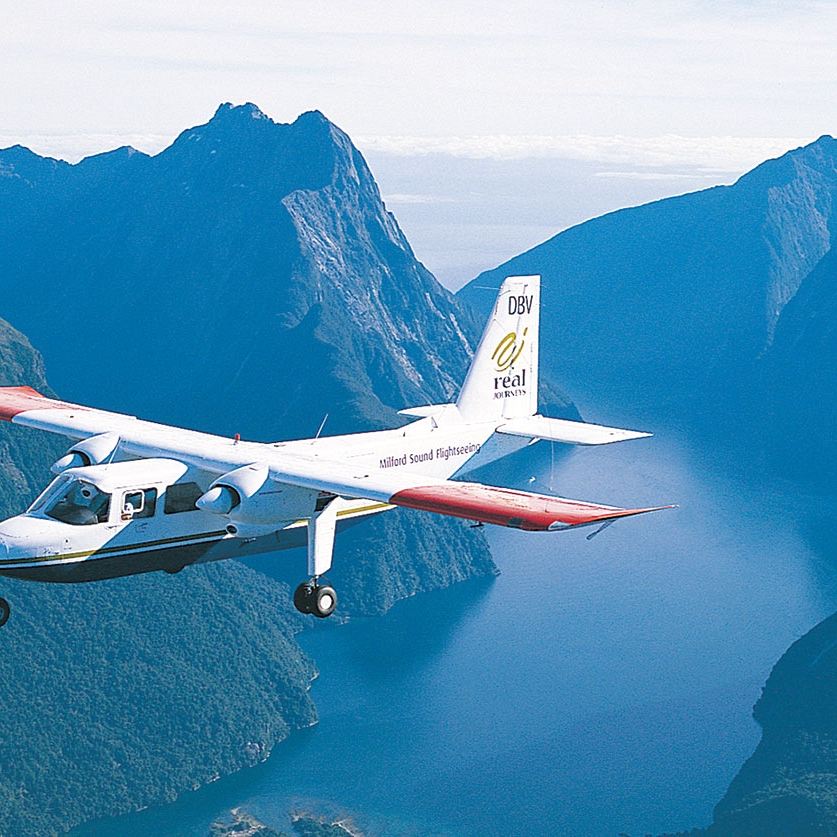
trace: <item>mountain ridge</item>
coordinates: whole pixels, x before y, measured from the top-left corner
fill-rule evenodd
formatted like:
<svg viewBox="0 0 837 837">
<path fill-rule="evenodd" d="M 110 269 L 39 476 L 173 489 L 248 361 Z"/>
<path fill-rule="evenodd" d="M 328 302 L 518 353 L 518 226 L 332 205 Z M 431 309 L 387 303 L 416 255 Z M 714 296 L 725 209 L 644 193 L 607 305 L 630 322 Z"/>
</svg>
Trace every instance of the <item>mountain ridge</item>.
<svg viewBox="0 0 837 837">
<path fill-rule="evenodd" d="M 74 166 L 15 149 L 0 151 L 0 207 L 10 222 L 0 230 L 0 313 L 20 330 L 0 328 L 0 345 L 10 365 L 4 382 L 46 389 L 45 362 L 51 385 L 62 398 L 196 429 L 269 441 L 314 435 L 326 412 L 325 434 L 395 426 L 402 407 L 450 398 L 467 367 L 479 327 L 476 317 L 441 287 L 417 260 L 381 198 L 370 172 L 347 136 L 314 111 L 286 127 L 257 115 L 251 106 L 221 106 L 212 121 L 183 132 L 170 147 L 153 157 L 125 148 L 87 158 Z M 192 636 L 194 652 L 170 702 L 205 695 L 178 755 L 158 747 L 127 732 L 133 761 L 121 758 L 114 736 L 79 726 L 96 752 L 88 766 L 90 795 L 55 793 L 50 808 L 36 774 L 70 789 L 64 761 L 53 761 L 53 774 L 38 768 L 43 752 L 66 749 L 71 726 L 45 724 L 43 749 L 27 755 L 14 738 L 25 778 L 0 772 L 0 796 L 13 805 L 25 833 L 54 833 L 69 824 L 171 799 L 186 789 L 265 757 L 287 732 L 316 718 L 305 688 L 314 670 L 291 638 L 301 619 L 293 610 L 282 574 L 304 577 L 304 551 L 278 555 L 262 575 L 235 563 L 188 569 L 174 578 L 159 574 L 78 587 L 36 587 L 19 582 L 3 582 L 15 611 L 0 640 L 36 631 L 39 602 L 55 608 L 45 625 L 67 613 L 65 602 L 95 601 L 105 623 L 112 610 L 126 639 L 149 628 L 134 621 L 179 602 L 158 618 L 161 625 L 182 618 L 197 631 L 201 608 L 217 614 L 221 646 L 242 642 L 235 669 L 243 688 L 228 698 L 223 718 L 209 717 L 228 678 L 201 666 L 200 644 L 211 637 Z M 402 598 L 497 571 L 482 533 L 456 521 L 398 509 L 340 535 L 331 579 L 338 586 L 342 616 L 381 613 Z M 40 451 L 36 436 L 4 427 L 20 475 L 6 470 L 7 514 L 21 511 L 30 491 L 46 482 L 48 466 L 68 445 L 58 438 Z M 57 627 L 31 650 L 31 677 L 44 673 L 32 660 L 72 659 L 84 671 L 88 650 L 65 655 Z M 170 677 L 183 650 L 173 629 L 145 652 L 142 669 L 159 654 Z M 7 654 L 4 682 L 9 701 L 20 699 L 22 658 Z M 215 757 L 193 738 L 204 719 L 226 743 Z M 273 637 L 275 650 L 265 656 L 267 691 L 258 693 L 259 647 Z M 98 645 L 131 662 L 130 646 L 100 637 Z M 107 776 L 114 763 L 127 764 L 110 789 Z M 12 801 L 18 785 L 30 789 L 29 802 Z M 134 721 L 154 730 L 155 722 L 139 711 Z M 124 682 L 142 696 L 142 685 L 124 673 Z M 564 411 L 577 415 L 565 398 Z"/>
<path fill-rule="evenodd" d="M 837 141 L 826 135 L 816 142 L 759 165 L 730 186 L 720 186 L 610 213 L 567 230 L 473 280 L 458 294 L 482 311 L 486 305 L 473 286 L 494 283 L 507 272 L 541 272 L 543 279 L 545 350 L 542 355 L 545 371 L 577 393 L 592 396 L 590 380 L 593 371 L 596 399 L 629 404 L 640 399 L 643 412 L 687 418 L 694 412 L 704 423 L 730 411 L 737 413 L 748 410 L 755 364 L 769 348 L 782 310 L 830 247 L 835 224 L 834 197 L 837 192 Z"/>
</svg>

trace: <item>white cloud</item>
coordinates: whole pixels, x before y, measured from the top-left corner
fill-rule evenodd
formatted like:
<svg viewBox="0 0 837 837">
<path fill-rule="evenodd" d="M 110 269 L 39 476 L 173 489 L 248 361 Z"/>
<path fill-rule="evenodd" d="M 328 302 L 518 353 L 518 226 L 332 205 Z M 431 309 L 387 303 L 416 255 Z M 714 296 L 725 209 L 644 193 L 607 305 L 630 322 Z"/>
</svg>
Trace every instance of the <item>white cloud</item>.
<svg viewBox="0 0 837 837">
<path fill-rule="evenodd" d="M 352 137 L 361 151 L 404 157 L 438 155 L 479 160 L 560 159 L 622 168 L 597 172 L 599 177 L 661 179 L 692 178 L 703 175 L 715 178 L 719 175 L 741 173 L 766 160 L 813 141 L 816 137 L 803 138 L 725 137 L 686 137 L 671 135 L 657 137 L 597 136 L 514 136 L 508 135 L 427 137 L 375 135 Z M 0 148 L 20 143 L 41 155 L 76 162 L 84 157 L 128 145 L 153 156 L 165 148 L 177 137 L 178 131 L 172 134 L 86 133 L 61 134 L 0 132 Z M 391 194 L 388 199 L 402 203 L 419 203 L 438 199 L 417 193 Z"/>
<path fill-rule="evenodd" d="M 491 135 L 487 136 L 453 137 L 365 136 L 354 138 L 360 149 L 404 157 L 439 154 L 465 158 L 506 160 L 530 158 L 555 158 L 597 163 L 617 163 L 633 167 L 688 167 L 691 177 L 696 169 L 711 173 L 742 172 L 770 158 L 812 141 L 817 138 L 707 137 L 687 137 L 671 135 L 655 137 L 601 136 L 524 136 Z M 647 176 L 654 176 L 654 172 L 646 172 Z M 669 171 L 665 176 L 676 174 Z"/>
<path fill-rule="evenodd" d="M 832 2 L 714 2 L 710 0 L 624 1 L 532 0 L 449 3 L 441 0 L 350 0 L 336 5 L 328 0 L 245 0 L 237 4 L 172 0 L 125 4 L 91 0 L 19 3 L 0 29 L 0 132 L 170 133 L 208 118 L 220 101 L 254 101 L 276 120 L 289 122 L 300 112 L 316 106 L 353 135 L 495 135 L 520 133 L 539 136 L 620 135 L 815 136 L 830 130 L 837 108 L 837 67 L 833 55 L 837 5 Z"/>
</svg>

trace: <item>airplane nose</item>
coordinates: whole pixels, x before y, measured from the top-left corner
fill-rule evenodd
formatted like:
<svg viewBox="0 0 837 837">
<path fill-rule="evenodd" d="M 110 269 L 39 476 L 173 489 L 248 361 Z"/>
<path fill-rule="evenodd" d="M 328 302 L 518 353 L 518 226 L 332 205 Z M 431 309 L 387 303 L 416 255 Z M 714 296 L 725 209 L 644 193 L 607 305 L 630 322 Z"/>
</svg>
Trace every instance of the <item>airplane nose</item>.
<svg viewBox="0 0 837 837">
<path fill-rule="evenodd" d="M 0 561 L 8 558 L 9 553 L 7 545 L 1 534 L 0 537 Z"/>
</svg>

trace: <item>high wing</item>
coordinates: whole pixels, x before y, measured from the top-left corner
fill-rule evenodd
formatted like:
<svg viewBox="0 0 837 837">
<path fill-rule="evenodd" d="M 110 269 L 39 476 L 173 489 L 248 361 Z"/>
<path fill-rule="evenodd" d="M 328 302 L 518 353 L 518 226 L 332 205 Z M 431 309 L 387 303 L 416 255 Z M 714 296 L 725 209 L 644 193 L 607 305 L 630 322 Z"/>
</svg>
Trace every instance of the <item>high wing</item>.
<svg viewBox="0 0 837 837">
<path fill-rule="evenodd" d="M 358 472 L 346 467 L 343 461 L 323 457 L 313 448 L 308 456 L 292 443 L 277 456 L 278 446 L 247 442 L 144 421 L 131 416 L 89 408 L 49 398 L 28 387 L 0 387 L 0 419 L 82 440 L 108 434 L 116 446 L 108 453 L 144 457 L 170 457 L 218 475 L 264 460 L 273 481 L 356 499 L 368 499 L 419 510 L 532 531 L 548 531 L 592 524 L 666 508 L 622 508 L 456 480 L 437 479 L 409 471 L 376 473 Z M 536 435 L 549 437 L 546 423 L 552 421 L 562 428 L 593 427 L 591 434 L 612 429 L 580 423 L 539 418 L 544 425 Z M 502 425 L 497 432 L 508 432 Z"/>
</svg>

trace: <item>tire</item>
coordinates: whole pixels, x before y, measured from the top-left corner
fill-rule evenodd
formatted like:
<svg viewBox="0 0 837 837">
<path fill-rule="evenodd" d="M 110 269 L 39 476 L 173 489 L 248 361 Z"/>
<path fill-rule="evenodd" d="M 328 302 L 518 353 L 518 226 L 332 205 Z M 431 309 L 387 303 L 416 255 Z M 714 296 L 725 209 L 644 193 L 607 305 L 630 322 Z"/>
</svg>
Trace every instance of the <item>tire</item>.
<svg viewBox="0 0 837 837">
<path fill-rule="evenodd" d="M 4 598 L 0 598 L 0 628 L 8 621 L 10 614 L 10 607 L 8 603 Z"/>
<path fill-rule="evenodd" d="M 331 587 L 327 585 L 315 587 L 313 596 L 312 609 L 313 614 L 319 618 L 325 618 L 329 616 L 334 612 L 337 602 L 337 596 L 335 590 Z"/>
<path fill-rule="evenodd" d="M 293 601 L 296 608 L 299 612 L 306 614 L 312 613 L 312 588 L 310 582 L 302 582 L 296 589 L 293 596 Z"/>
</svg>

